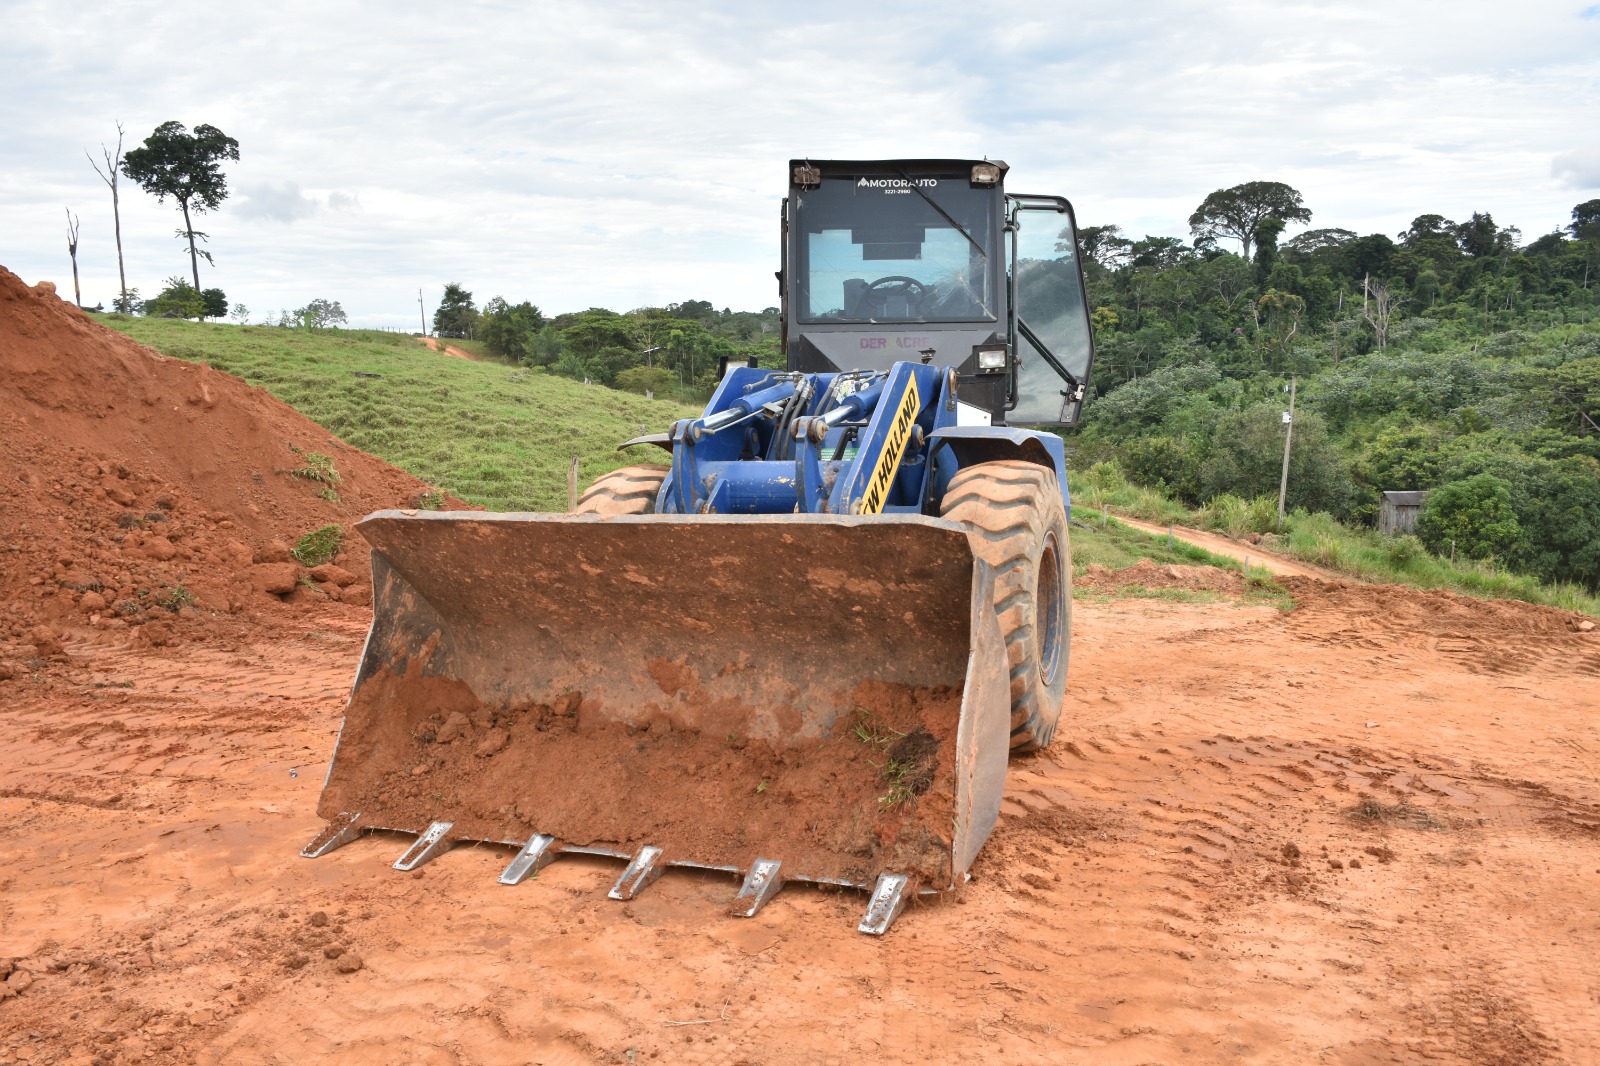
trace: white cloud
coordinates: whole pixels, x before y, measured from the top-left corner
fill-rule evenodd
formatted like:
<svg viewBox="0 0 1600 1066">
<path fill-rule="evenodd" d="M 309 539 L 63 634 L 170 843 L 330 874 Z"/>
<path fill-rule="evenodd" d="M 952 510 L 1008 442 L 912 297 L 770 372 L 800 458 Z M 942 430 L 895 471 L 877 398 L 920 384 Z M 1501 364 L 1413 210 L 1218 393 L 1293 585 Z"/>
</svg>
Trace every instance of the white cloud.
<svg viewBox="0 0 1600 1066">
<path fill-rule="evenodd" d="M 241 217 L 249 219 L 264 219 L 287 224 L 314 215 L 323 205 L 318 201 L 303 194 L 295 182 L 285 181 L 277 185 L 259 184 L 240 186 L 240 201 L 233 210 Z"/>
<path fill-rule="evenodd" d="M 1600 144 L 1586 149 L 1581 149 L 1557 155 L 1552 162 L 1550 175 L 1569 187 L 1580 190 L 1600 189 Z"/>
<path fill-rule="evenodd" d="M 1259 178 L 1299 187 L 1318 225 L 1394 234 L 1423 211 L 1461 218 L 1478 209 L 1535 234 L 1565 222 L 1577 187 L 1596 177 L 1594 154 L 1572 143 L 1600 111 L 1600 21 L 1564 2 L 1463 0 L 1444 18 L 1425 0 L 1392 0 L 1381 7 L 1258 0 L 1201 6 L 1164 2 L 1119 7 L 891 0 L 872 5 L 819 0 L 802 8 L 704 0 L 696 5 L 622 0 L 554 5 L 459 4 L 442 20 L 436 4 L 279 1 L 281 24 L 318 26 L 317 33 L 260 33 L 253 12 L 178 0 L 153 10 L 91 0 L 66 24 L 46 0 L 8 0 L 0 51 L 0 94 L 10 106 L 0 150 L 0 262 L 30 278 L 60 277 L 67 266 L 58 217 L 67 203 L 84 218 L 80 255 L 89 302 L 115 289 L 109 196 L 82 156 L 124 119 L 132 148 L 160 121 L 211 122 L 239 140 L 242 160 L 227 169 L 237 193 L 204 221 L 218 265 L 202 278 L 255 307 L 299 307 L 315 295 L 339 300 L 358 323 L 412 323 L 418 286 L 433 300 L 446 280 L 555 311 L 701 298 L 749 309 L 773 304 L 778 210 L 788 157 L 991 156 L 1010 162 L 1015 189 L 1070 195 L 1085 223 L 1118 222 L 1128 233 L 1187 235 L 1186 217 L 1211 189 Z M 131 283 L 148 286 L 188 264 L 171 232 L 177 213 L 125 184 L 121 202 Z M 173 66 L 165 42 L 182 37 L 189 62 Z"/>
</svg>

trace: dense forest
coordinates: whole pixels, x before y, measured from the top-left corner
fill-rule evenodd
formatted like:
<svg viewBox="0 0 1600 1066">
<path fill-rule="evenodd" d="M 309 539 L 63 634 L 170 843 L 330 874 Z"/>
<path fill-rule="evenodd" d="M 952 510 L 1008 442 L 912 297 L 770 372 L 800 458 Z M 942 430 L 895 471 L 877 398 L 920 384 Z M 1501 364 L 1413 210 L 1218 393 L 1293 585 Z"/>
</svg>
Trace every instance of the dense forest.
<svg viewBox="0 0 1600 1066">
<path fill-rule="evenodd" d="M 1290 379 L 1297 386 L 1288 505 L 1358 523 L 1372 522 L 1383 490 L 1432 490 L 1417 531 L 1425 545 L 1542 578 L 1600 586 L 1600 199 L 1575 206 L 1570 227 L 1527 242 L 1483 211 L 1458 224 L 1438 214 L 1421 214 L 1395 238 L 1334 228 L 1308 229 L 1280 242 L 1287 221 L 1310 223 L 1298 193 L 1277 183 L 1255 183 L 1212 194 L 1191 219 L 1193 244 L 1168 237 L 1128 238 L 1114 225 L 1084 227 L 1080 235 L 1098 348 L 1093 400 L 1075 441 L 1078 463 L 1113 460 L 1135 481 L 1162 487 L 1190 504 L 1278 495 Z M 1217 239 L 1232 237 L 1244 254 L 1220 251 Z"/>
</svg>

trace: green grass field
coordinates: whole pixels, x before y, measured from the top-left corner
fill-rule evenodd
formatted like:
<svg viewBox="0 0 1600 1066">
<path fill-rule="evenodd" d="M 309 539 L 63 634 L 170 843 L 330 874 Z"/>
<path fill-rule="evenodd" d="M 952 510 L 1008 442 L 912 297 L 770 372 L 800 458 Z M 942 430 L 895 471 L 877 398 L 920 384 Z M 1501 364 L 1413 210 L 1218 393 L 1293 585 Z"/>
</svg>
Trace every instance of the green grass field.
<svg viewBox="0 0 1600 1066">
<path fill-rule="evenodd" d="M 630 464 L 666 462 L 666 453 L 654 447 L 636 447 L 620 454 L 615 446 L 642 432 L 664 432 L 675 419 L 695 415 L 700 409 L 581 383 L 500 362 L 474 362 L 429 351 L 419 339 L 403 334 L 356 330 L 311 333 L 296 329 L 98 315 L 94 318 L 172 357 L 208 364 L 261 386 L 343 440 L 469 502 L 495 510 L 562 511 L 567 507 L 567 470 L 573 456 L 580 457 L 579 489 L 606 471 Z"/>
</svg>

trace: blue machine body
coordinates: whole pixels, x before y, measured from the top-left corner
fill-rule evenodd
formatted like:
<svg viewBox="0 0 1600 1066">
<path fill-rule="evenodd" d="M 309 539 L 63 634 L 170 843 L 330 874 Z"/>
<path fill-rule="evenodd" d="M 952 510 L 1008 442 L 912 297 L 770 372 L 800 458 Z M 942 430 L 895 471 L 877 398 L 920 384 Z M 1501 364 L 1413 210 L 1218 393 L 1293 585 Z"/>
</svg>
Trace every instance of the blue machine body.
<svg viewBox="0 0 1600 1066">
<path fill-rule="evenodd" d="M 885 370 L 811 374 L 740 367 L 728 371 L 701 417 L 677 421 L 671 431 L 672 466 L 657 498 L 657 514 L 937 514 L 949 481 L 964 465 L 999 459 L 1025 459 L 1052 468 L 1067 500 L 1063 442 L 1055 435 L 1011 427 L 958 425 L 957 378 L 950 368 L 898 361 Z"/>
</svg>

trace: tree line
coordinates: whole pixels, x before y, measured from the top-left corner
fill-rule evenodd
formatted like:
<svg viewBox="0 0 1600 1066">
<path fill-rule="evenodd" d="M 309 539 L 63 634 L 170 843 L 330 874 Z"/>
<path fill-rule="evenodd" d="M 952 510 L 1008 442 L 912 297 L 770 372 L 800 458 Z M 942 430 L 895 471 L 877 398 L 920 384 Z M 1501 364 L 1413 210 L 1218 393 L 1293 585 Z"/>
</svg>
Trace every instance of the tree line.
<svg viewBox="0 0 1600 1066">
<path fill-rule="evenodd" d="M 481 340 L 491 353 L 578 380 L 585 380 L 639 393 L 703 396 L 715 383 L 721 360 L 742 362 L 754 357 L 760 366 L 781 367 L 779 309 L 773 306 L 758 312 L 717 311 L 709 301 L 691 300 L 624 312 L 594 308 L 547 318 L 528 300 L 515 304 L 498 295 L 478 307 L 471 292 L 458 283 L 447 284 L 431 325 L 438 337 Z"/>
<path fill-rule="evenodd" d="M 1459 222 L 1437 213 L 1421 214 L 1395 236 L 1311 227 L 1312 213 L 1297 190 L 1278 182 L 1253 182 L 1211 193 L 1190 217 L 1190 241 L 1164 236 L 1128 237 L 1115 225 L 1086 226 L 1079 234 L 1098 349 L 1091 399 L 1075 443 L 1080 461 L 1115 460 L 1130 477 L 1200 506 L 1223 497 L 1276 497 L 1285 441 L 1286 385 L 1298 379 L 1288 504 L 1355 522 L 1373 522 L 1384 490 L 1430 490 L 1417 533 L 1431 550 L 1486 560 L 1543 578 L 1600 586 L 1600 198 L 1576 204 L 1566 226 L 1529 241 L 1482 210 Z M 1308 227 L 1285 239 L 1289 226 Z"/>
</svg>

